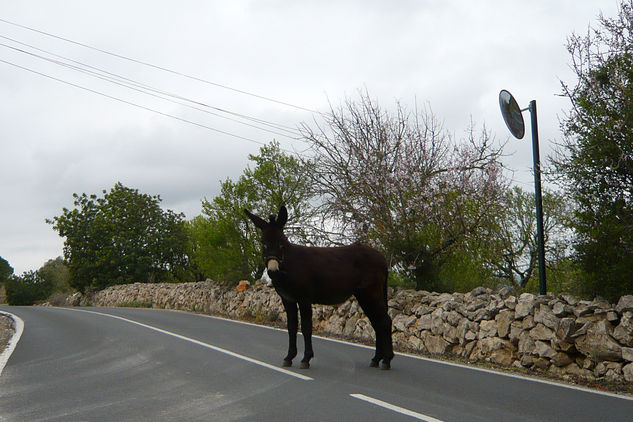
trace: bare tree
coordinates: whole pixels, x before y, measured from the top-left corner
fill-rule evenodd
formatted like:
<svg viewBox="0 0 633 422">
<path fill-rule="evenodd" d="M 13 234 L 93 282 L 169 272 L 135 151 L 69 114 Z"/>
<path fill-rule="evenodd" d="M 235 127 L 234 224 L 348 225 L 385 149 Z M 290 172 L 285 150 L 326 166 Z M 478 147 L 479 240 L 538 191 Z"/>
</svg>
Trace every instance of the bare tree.
<svg viewBox="0 0 633 422">
<path fill-rule="evenodd" d="M 323 198 L 322 211 L 343 239 L 369 242 L 383 250 L 393 264 L 412 271 L 417 283 L 420 288 L 448 253 L 484 226 L 488 214 L 497 206 L 506 186 L 499 159 L 502 147 L 495 144 L 485 128 L 477 134 L 472 124 L 467 131 L 465 139 L 456 142 L 429 109 L 409 111 L 398 102 L 393 113 L 383 110 L 363 92 L 358 101 L 348 100 L 337 109 L 332 108 L 324 123 L 311 127 L 303 125 L 303 134 L 316 151 L 317 161 L 314 182 Z"/>
</svg>

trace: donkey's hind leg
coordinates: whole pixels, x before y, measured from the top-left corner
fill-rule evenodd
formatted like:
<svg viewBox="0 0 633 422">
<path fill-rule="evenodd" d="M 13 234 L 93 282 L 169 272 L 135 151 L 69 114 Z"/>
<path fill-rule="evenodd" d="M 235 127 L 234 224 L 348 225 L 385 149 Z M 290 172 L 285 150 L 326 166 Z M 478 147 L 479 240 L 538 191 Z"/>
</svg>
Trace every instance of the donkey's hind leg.
<svg viewBox="0 0 633 422">
<path fill-rule="evenodd" d="M 369 319 L 375 332 L 376 340 L 376 352 L 370 363 L 370 367 L 378 367 L 382 359 L 382 369 L 390 369 L 390 362 L 393 357 L 391 330 L 391 319 L 387 312 L 387 307 L 381 294 L 373 294 L 363 291 L 355 293 L 361 307 Z"/>
<path fill-rule="evenodd" d="M 388 313 L 387 308 L 388 308 L 385 304 L 384 310 L 379 314 L 378 318 L 379 320 L 377 328 L 383 331 L 382 340 L 382 358 L 381 369 L 390 369 L 391 365 L 390 363 L 394 356 L 392 338 L 392 321 Z"/>
<path fill-rule="evenodd" d="M 282 366 L 287 367 L 292 366 L 292 361 L 297 354 L 297 347 L 298 315 L 297 303 L 282 298 L 282 302 L 287 316 L 287 326 L 289 337 L 289 343 L 288 352 L 286 356 L 283 360 Z"/>
</svg>

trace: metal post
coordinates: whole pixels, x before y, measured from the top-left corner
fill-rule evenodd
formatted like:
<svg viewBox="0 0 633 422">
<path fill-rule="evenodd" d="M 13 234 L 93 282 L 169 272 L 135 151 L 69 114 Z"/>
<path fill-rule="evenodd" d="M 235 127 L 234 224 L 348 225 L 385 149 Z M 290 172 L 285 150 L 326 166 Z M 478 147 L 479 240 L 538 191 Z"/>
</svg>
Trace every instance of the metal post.
<svg viewBox="0 0 633 422">
<path fill-rule="evenodd" d="M 534 177 L 535 189 L 535 194 L 538 246 L 538 255 L 540 290 L 541 295 L 546 295 L 546 282 L 545 259 L 544 236 L 542 203 L 541 180 L 541 175 L 537 117 L 537 112 L 536 101 L 532 100 L 529 104 L 529 108 L 531 116 L 532 142 L 533 148 Z"/>
</svg>

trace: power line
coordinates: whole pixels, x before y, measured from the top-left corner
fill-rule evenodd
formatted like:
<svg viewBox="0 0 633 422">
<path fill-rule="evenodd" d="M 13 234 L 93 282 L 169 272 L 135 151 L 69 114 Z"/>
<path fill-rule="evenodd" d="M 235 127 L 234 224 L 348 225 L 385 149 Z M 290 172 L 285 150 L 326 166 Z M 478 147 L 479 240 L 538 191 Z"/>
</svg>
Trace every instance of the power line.
<svg viewBox="0 0 633 422">
<path fill-rule="evenodd" d="M 2 59 L 0 59 L 1 62 L 9 65 L 38 75 L 68 85 L 117 101 L 148 111 L 167 117 L 171 118 L 209 130 L 254 143 L 266 146 L 267 143 L 211 127 L 207 125 L 176 116 L 168 113 L 163 112 L 126 100 L 98 91 L 43 73 Z M 293 154 L 297 154 L 295 152 L 283 149 L 285 151 Z"/>
<path fill-rule="evenodd" d="M 149 95 L 222 118 L 274 134 L 286 137 L 290 137 L 296 141 L 301 134 L 297 130 L 288 126 L 270 122 L 265 120 L 249 116 L 206 104 L 200 101 L 190 99 L 182 96 L 158 89 L 132 79 L 59 55 L 19 41 L 12 38 L 0 35 L 0 38 L 8 40 L 12 42 L 79 65 L 77 66 L 47 57 L 6 44 L 0 43 L 0 46 L 43 60 L 89 75 L 93 77 Z M 269 127 L 270 128 L 264 128 L 200 108 L 194 105 L 199 105 L 203 107 L 225 113 Z M 165 96 L 182 100 L 187 102 L 175 101 Z M 283 130 L 285 133 L 278 132 Z"/>
<path fill-rule="evenodd" d="M 321 112 L 308 108 L 296 105 L 239 89 L 222 84 L 210 81 L 199 77 L 193 76 L 174 70 L 122 55 L 105 50 L 80 42 L 76 41 L 37 29 L 0 18 L 0 22 L 15 26 L 53 38 L 77 45 L 86 48 L 121 59 L 136 63 L 193 80 L 239 93 L 275 103 L 321 115 Z"/>
</svg>

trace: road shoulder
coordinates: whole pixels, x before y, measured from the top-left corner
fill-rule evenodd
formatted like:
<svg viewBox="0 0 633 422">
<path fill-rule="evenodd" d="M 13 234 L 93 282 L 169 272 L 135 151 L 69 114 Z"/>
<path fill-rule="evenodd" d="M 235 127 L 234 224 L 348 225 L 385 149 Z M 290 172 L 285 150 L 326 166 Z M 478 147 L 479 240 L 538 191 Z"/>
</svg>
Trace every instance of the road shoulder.
<svg viewBox="0 0 633 422">
<path fill-rule="evenodd" d="M 24 322 L 19 317 L 7 312 L 0 311 L 0 375 L 1 375 L 7 362 L 21 337 L 24 327 Z"/>
</svg>

